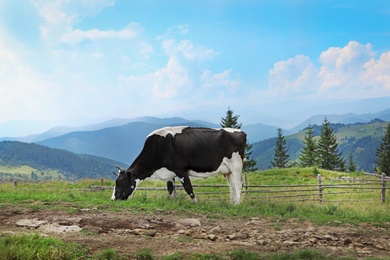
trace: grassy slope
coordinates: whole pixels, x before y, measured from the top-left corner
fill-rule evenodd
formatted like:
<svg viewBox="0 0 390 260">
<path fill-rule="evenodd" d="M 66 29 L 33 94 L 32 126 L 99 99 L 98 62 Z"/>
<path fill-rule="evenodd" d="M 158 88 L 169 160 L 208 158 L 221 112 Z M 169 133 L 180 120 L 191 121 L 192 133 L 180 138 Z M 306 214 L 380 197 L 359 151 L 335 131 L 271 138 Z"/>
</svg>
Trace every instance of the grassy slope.
<svg viewBox="0 0 390 260">
<path fill-rule="evenodd" d="M 11 183 L 0 183 L 0 207 L 16 205 L 38 209 L 77 210 L 81 208 L 96 208 L 101 210 L 143 212 L 148 211 L 153 212 L 157 209 L 174 210 L 180 209 L 181 213 L 199 213 L 214 217 L 223 216 L 248 218 L 257 216 L 282 218 L 296 218 L 310 220 L 317 223 L 333 223 L 390 222 L 390 205 L 388 201 L 384 204 L 380 202 L 380 190 L 366 194 L 358 193 L 343 195 L 331 195 L 333 199 L 342 199 L 346 198 L 354 200 L 354 204 L 349 201 L 341 202 L 318 203 L 317 201 L 303 202 L 283 202 L 279 200 L 259 198 L 253 199 L 244 199 L 240 206 L 231 206 L 228 199 L 229 195 L 227 186 L 220 191 L 226 192 L 221 195 L 200 195 L 201 191 L 215 192 L 215 188 L 195 188 L 195 194 L 198 194 L 199 203 L 192 203 L 183 190 L 178 190 L 175 200 L 169 200 L 166 191 L 148 191 L 138 190 L 129 201 L 110 202 L 111 189 L 101 192 L 89 192 L 82 189 L 89 189 L 91 185 L 100 185 L 100 180 L 85 180 L 73 183 L 61 181 L 53 181 L 34 183 L 20 183 L 16 189 Z M 248 174 L 248 181 L 250 185 L 279 184 L 316 184 L 317 180 L 312 168 L 289 168 L 291 169 L 270 170 Z M 193 180 L 193 184 L 227 184 L 227 180 L 220 176 L 207 179 L 199 179 Z M 165 187 L 166 183 L 159 181 L 144 181 L 139 188 L 155 186 Z M 341 173 L 319 170 L 324 177 L 324 184 L 328 181 L 330 177 L 341 177 Z M 113 186 L 113 181 L 106 181 L 106 185 Z M 360 178 L 370 178 L 364 175 L 354 175 Z M 361 200 L 361 198 L 376 200 L 368 202 Z"/>
<path fill-rule="evenodd" d="M 345 125 L 345 126 L 337 129 L 336 134 L 339 144 L 345 143 L 347 138 L 354 138 L 357 140 L 367 136 L 370 136 L 374 138 L 381 138 L 384 134 L 386 128 L 389 122 L 372 122 L 374 123 Z M 300 132 L 286 136 L 286 139 L 293 139 L 295 138 L 304 141 L 305 131 Z"/>
<path fill-rule="evenodd" d="M 4 166 L 6 165 L 0 165 L 0 177 L 1 177 L 5 179 L 13 178 L 20 179 L 26 179 L 31 180 L 31 176 L 32 172 L 34 172 L 39 180 L 50 179 L 64 179 L 65 177 L 62 173 L 57 170 L 53 169 L 37 169 L 33 167 L 27 165 L 9 166 L 11 165 Z"/>
</svg>

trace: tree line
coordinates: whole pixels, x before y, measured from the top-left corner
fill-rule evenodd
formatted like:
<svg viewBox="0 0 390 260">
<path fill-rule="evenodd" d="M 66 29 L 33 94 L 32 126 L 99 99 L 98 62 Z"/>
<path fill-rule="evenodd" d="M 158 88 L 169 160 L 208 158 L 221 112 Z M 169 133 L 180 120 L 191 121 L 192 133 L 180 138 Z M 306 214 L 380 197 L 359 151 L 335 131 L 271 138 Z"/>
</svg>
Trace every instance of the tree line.
<svg viewBox="0 0 390 260">
<path fill-rule="evenodd" d="M 299 166 L 304 167 L 318 167 L 324 169 L 345 172 L 355 172 L 357 169 L 357 164 L 351 152 L 346 160 L 342 153 L 339 151 L 337 138 L 334 130 L 330 125 L 329 120 L 325 117 L 321 127 L 319 136 L 316 140 L 314 133 L 314 129 L 312 125 L 309 125 L 306 129 L 302 148 L 299 154 L 298 161 Z M 388 176 L 390 176 L 390 122 L 386 129 L 380 145 L 376 151 L 375 169 L 377 172 L 384 173 Z M 286 140 L 281 128 L 278 128 L 274 151 L 274 158 L 271 162 L 272 166 L 276 168 L 285 168 L 295 165 L 289 161 L 289 157 Z"/>
<path fill-rule="evenodd" d="M 277 168 L 284 168 L 298 165 L 302 167 L 318 167 L 322 169 L 344 172 L 355 172 L 357 169 L 357 164 L 351 152 L 346 158 L 339 150 L 339 146 L 335 132 L 335 127 L 343 127 L 340 123 L 332 127 L 330 121 L 325 117 L 324 121 L 319 129 L 309 124 L 305 131 L 303 146 L 299 152 L 297 162 L 291 162 L 289 159 L 289 153 L 286 139 L 281 128 L 277 128 L 277 135 L 274 147 L 274 156 L 271 162 L 272 167 Z M 376 150 L 375 171 L 384 173 L 390 177 L 390 123 L 389 123 L 382 138 L 380 146 Z M 221 118 L 221 127 L 241 128 L 241 123 L 238 123 L 239 115 L 234 115 L 234 111 L 229 107 L 225 116 Z M 252 150 L 252 145 L 247 143 L 245 153 L 246 160 L 243 167 L 245 172 L 251 172 L 257 170 L 256 161 L 251 158 Z M 359 141 L 364 142 L 371 137 L 366 137 Z M 316 134 L 319 135 L 316 139 Z M 314 132 L 319 131 L 319 133 Z"/>
</svg>

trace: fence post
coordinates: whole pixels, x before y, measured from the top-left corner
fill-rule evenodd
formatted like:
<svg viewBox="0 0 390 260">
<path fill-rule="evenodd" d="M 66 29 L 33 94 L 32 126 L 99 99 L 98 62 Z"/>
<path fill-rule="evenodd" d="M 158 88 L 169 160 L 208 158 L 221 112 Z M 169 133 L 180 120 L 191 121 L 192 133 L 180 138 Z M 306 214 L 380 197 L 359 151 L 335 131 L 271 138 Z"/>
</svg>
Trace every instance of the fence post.
<svg viewBox="0 0 390 260">
<path fill-rule="evenodd" d="M 322 185 L 321 176 L 320 174 L 317 175 L 318 183 L 318 188 L 319 202 L 322 203 L 322 193 L 323 189 Z"/>
<path fill-rule="evenodd" d="M 18 183 L 18 181 L 16 179 L 13 183 L 14 187 L 17 187 Z"/>
<path fill-rule="evenodd" d="M 245 198 L 249 197 L 248 196 L 248 182 L 247 177 L 247 173 L 245 170 L 244 174 L 244 178 L 245 188 L 246 193 L 245 191 Z"/>
<path fill-rule="evenodd" d="M 100 183 L 100 184 L 103 188 L 104 184 L 104 178 L 101 178 Z"/>
<path fill-rule="evenodd" d="M 381 194 L 381 200 L 383 204 L 385 202 L 386 192 L 386 174 L 384 173 L 382 173 L 381 180 L 382 187 Z"/>
</svg>

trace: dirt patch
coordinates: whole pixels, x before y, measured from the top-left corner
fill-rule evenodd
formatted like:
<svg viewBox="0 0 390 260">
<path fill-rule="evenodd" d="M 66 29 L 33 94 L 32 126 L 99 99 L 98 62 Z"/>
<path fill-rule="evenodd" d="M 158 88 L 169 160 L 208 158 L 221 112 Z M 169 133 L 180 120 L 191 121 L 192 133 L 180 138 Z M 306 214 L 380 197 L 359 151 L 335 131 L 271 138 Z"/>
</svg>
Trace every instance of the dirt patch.
<svg viewBox="0 0 390 260">
<path fill-rule="evenodd" d="M 155 256 L 164 256 L 179 252 L 186 254 L 203 253 L 226 254 L 236 249 L 243 249 L 256 251 L 262 254 L 273 252 L 294 251 L 310 248 L 316 248 L 328 254 L 361 257 L 387 257 L 390 253 L 390 223 L 386 223 L 379 227 L 369 224 L 356 225 L 319 226 L 307 221 L 301 221 L 293 219 L 283 222 L 268 218 L 234 219 L 223 217 L 211 219 L 201 215 L 178 216 L 173 212 L 159 210 L 153 213 L 141 214 L 107 212 L 95 209 L 83 210 L 72 214 L 55 211 L 32 211 L 22 208 L 0 208 L 0 234 L 12 234 L 40 232 L 50 236 L 54 236 L 70 242 L 82 244 L 93 254 L 109 248 L 115 248 L 118 252 L 131 255 L 143 249 L 151 249 Z M 23 219 L 34 220 L 43 225 L 70 226 L 77 226 L 81 228 L 81 232 L 50 232 L 53 230 L 37 227 L 20 226 L 15 223 Z"/>
</svg>

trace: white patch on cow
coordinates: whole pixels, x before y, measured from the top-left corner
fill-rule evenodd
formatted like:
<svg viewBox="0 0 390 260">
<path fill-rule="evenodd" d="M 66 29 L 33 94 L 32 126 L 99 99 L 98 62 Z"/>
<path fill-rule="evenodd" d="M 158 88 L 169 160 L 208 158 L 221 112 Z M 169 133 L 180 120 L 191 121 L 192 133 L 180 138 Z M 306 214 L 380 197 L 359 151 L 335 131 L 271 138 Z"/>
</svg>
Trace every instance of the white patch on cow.
<svg viewBox="0 0 390 260">
<path fill-rule="evenodd" d="M 157 179 L 165 181 L 172 180 L 176 175 L 175 173 L 169 170 L 165 167 L 163 167 L 153 173 L 153 175 L 149 178 L 156 179 Z"/>
<path fill-rule="evenodd" d="M 114 186 L 113 192 L 111 198 L 111 200 L 115 200 L 115 188 Z"/>
<path fill-rule="evenodd" d="M 191 170 L 188 172 L 191 177 L 207 178 L 212 176 L 218 173 L 225 175 L 227 175 L 229 183 L 230 191 L 231 202 L 234 204 L 238 204 L 240 203 L 242 187 L 242 176 L 243 160 L 238 152 L 233 152 L 231 159 L 224 157 L 221 164 L 216 171 L 210 172 L 198 172 Z"/>
<path fill-rule="evenodd" d="M 242 130 L 234 128 L 221 128 L 224 130 L 231 133 L 240 132 L 242 132 Z"/>
<path fill-rule="evenodd" d="M 128 197 L 131 198 L 134 194 L 137 188 L 142 181 L 143 180 L 137 179 L 135 181 L 136 184 L 134 188 L 134 186 L 131 186 L 131 187 L 133 190 L 132 194 Z"/>
<path fill-rule="evenodd" d="M 156 130 L 149 134 L 147 137 L 149 137 L 153 135 L 158 135 L 164 137 L 165 137 L 169 134 L 173 135 L 171 136 L 176 136 L 174 135 L 182 133 L 183 129 L 187 128 L 187 126 L 176 126 L 174 127 L 166 127 L 159 129 Z"/>
</svg>

